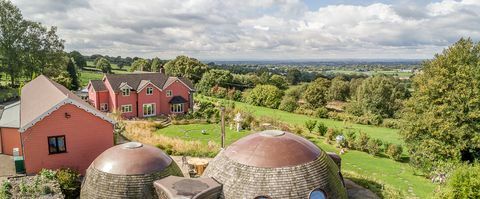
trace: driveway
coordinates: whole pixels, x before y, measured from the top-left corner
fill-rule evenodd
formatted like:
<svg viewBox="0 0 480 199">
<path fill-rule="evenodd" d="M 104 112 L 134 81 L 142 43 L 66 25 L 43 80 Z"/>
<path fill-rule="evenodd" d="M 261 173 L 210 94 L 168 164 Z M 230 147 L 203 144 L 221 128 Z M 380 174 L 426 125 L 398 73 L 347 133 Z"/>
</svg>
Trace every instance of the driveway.
<svg viewBox="0 0 480 199">
<path fill-rule="evenodd" d="M 14 162 L 13 160 L 13 156 L 6 155 L 2 154 L 0 154 L 0 178 L 3 177 L 12 176 L 16 175 L 15 170 Z"/>
</svg>

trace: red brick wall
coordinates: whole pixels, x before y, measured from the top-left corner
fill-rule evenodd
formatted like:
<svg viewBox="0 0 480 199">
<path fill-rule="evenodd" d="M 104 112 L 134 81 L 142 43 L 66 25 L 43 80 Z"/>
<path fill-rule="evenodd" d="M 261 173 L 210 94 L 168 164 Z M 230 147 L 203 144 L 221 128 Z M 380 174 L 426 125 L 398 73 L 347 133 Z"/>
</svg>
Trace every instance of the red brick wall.
<svg viewBox="0 0 480 199">
<path fill-rule="evenodd" d="M 187 101 L 184 105 L 184 111 L 188 111 L 190 109 L 188 101 L 189 99 L 189 88 L 187 87 L 181 82 L 177 80 L 166 88 L 163 89 L 163 91 L 160 96 L 160 113 L 167 115 L 168 115 L 172 114 L 170 110 L 170 104 L 168 103 L 171 99 L 172 97 L 177 96 L 181 96 Z M 171 97 L 166 97 L 166 91 L 168 90 L 172 90 L 172 92 L 173 92 Z"/>
<path fill-rule="evenodd" d="M 20 135 L 23 141 L 25 164 L 27 174 L 33 174 L 39 172 L 42 168 L 55 169 L 66 167 L 76 169 L 83 174 L 93 160 L 105 150 L 113 146 L 114 142 L 113 131 L 113 125 L 110 123 L 83 110 L 71 104 L 66 104 L 61 107 Z M 65 135 L 67 152 L 58 154 L 49 154 L 48 143 L 48 136 L 57 136 L 59 135 Z M 71 117 L 67 119 L 64 113 L 69 113 Z"/>
<path fill-rule="evenodd" d="M 118 104 L 117 105 L 118 109 L 121 110 L 121 106 L 123 105 L 127 105 L 131 104 L 132 106 L 132 112 L 128 113 L 123 113 L 122 116 L 129 118 L 133 117 L 137 117 L 137 93 L 134 91 L 130 91 L 130 95 L 128 96 L 123 96 L 121 92 L 114 96 L 117 98 L 116 100 Z"/>
<path fill-rule="evenodd" d="M 159 107 L 160 103 L 160 99 L 161 91 L 151 84 L 151 83 L 148 85 L 142 90 L 138 93 L 138 102 L 139 110 L 138 114 L 139 117 L 143 117 L 143 104 L 147 104 L 154 103 L 155 105 L 156 116 L 160 114 L 160 109 Z M 148 87 L 153 88 L 153 94 L 151 95 L 147 95 L 146 92 Z"/>
<path fill-rule="evenodd" d="M 90 86 L 88 90 L 88 95 L 89 101 L 95 108 L 99 109 L 99 102 L 98 104 L 97 94 L 93 88 L 93 86 Z"/>
<path fill-rule="evenodd" d="M 108 104 L 108 108 L 111 113 L 112 108 L 111 110 L 111 108 L 109 96 L 109 92 L 107 91 L 103 91 L 101 92 L 97 92 L 98 98 L 98 108 L 96 109 L 100 109 L 100 105 L 103 103 L 104 103 Z"/>
<path fill-rule="evenodd" d="M 20 153 L 18 154 L 22 155 L 22 150 L 20 137 L 20 133 L 17 128 L 0 128 L 1 137 L 0 144 L 2 153 L 8 155 L 13 155 L 13 148 L 18 148 Z"/>
<path fill-rule="evenodd" d="M 118 109 L 116 98 L 116 94 L 112 88 L 109 82 L 108 83 L 108 79 L 105 78 L 104 80 L 104 84 L 106 87 L 108 91 L 107 94 L 108 92 L 107 96 L 109 104 L 109 108 L 110 112 L 111 112 Z"/>
</svg>

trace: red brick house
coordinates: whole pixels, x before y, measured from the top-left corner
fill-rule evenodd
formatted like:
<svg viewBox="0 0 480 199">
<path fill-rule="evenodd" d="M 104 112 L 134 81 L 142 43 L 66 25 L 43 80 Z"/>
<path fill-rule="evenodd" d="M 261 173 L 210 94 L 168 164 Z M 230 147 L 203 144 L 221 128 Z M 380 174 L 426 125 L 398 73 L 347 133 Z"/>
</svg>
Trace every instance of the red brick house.
<svg viewBox="0 0 480 199">
<path fill-rule="evenodd" d="M 120 111 L 124 117 L 130 118 L 135 117 L 147 117 L 161 115 L 182 114 L 188 112 L 193 106 L 193 94 L 195 90 L 191 81 L 185 78 L 167 76 L 162 73 L 134 73 L 132 74 L 106 74 L 102 80 L 91 80 L 87 86 L 89 102 L 99 110 L 106 112 Z"/>
<path fill-rule="evenodd" d="M 102 113 L 61 85 L 42 75 L 27 84 L 22 88 L 21 97 L 17 113 L 11 113 L 9 117 L 14 116 L 19 117 L 19 121 L 18 128 L 14 131 L 8 133 L 13 134 L 17 133 L 20 139 L 8 145 L 21 146 L 21 151 L 23 154 L 26 172 L 28 174 L 35 174 L 43 168 L 52 169 L 56 169 L 66 167 L 75 169 L 84 174 L 90 163 L 101 153 L 114 145 L 114 121 Z M 7 120 L 13 122 L 15 118 Z"/>
</svg>

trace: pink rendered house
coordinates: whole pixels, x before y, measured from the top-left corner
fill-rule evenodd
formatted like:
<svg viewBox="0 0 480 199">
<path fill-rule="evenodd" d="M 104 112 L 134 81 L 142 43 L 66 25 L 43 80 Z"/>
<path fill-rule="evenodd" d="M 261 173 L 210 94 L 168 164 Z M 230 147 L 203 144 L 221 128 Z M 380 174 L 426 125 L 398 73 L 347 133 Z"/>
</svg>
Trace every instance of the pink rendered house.
<svg viewBox="0 0 480 199">
<path fill-rule="evenodd" d="M 195 91 L 193 85 L 190 80 L 180 77 L 169 77 L 162 73 L 133 73 L 131 74 L 106 74 L 102 80 L 91 80 L 87 86 L 89 102 L 96 108 L 101 111 L 106 112 L 120 111 L 123 117 L 129 118 L 136 117 L 147 117 L 161 115 L 182 114 L 188 112 L 193 106 L 193 94 Z"/>
<path fill-rule="evenodd" d="M 22 89 L 20 102 L 12 105 L 5 110 L 10 112 L 2 117 L 3 127 L 9 128 L 0 128 L 3 135 L 9 135 L 4 137 L 3 142 L 2 146 L 5 150 L 5 154 L 10 154 L 11 148 L 20 148 L 20 155 L 23 154 L 25 167 L 27 174 L 35 174 L 44 168 L 49 169 L 56 169 L 66 167 L 74 169 L 83 174 L 93 160 L 104 151 L 114 145 L 114 121 L 102 113 L 61 85 L 42 75 L 25 85 Z"/>
</svg>

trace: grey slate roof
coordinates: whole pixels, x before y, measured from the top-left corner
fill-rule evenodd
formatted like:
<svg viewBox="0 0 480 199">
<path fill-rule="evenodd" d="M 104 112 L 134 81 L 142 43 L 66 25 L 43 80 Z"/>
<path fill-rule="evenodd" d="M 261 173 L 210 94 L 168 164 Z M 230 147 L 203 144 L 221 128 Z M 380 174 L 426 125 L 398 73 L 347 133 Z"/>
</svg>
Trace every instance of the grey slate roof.
<svg viewBox="0 0 480 199">
<path fill-rule="evenodd" d="M 0 127 L 15 128 L 19 128 L 20 126 L 20 101 L 13 103 L 4 107 L 3 110 L 0 110 Z"/>
<path fill-rule="evenodd" d="M 174 104 L 185 103 L 188 101 L 183 98 L 184 97 L 178 96 L 174 96 L 169 102 L 170 104 Z"/>
<path fill-rule="evenodd" d="M 120 92 L 120 87 L 124 82 L 135 90 L 141 88 L 146 84 L 150 82 L 156 86 L 161 89 L 177 80 L 177 79 L 184 83 L 188 87 L 192 90 L 195 90 L 192 82 L 186 78 L 182 77 L 171 77 L 167 76 L 163 73 L 157 73 L 146 72 L 142 73 L 118 74 L 106 74 L 106 78 L 109 82 L 115 92 Z"/>
<path fill-rule="evenodd" d="M 143 80 L 148 80 L 153 83 L 156 87 L 162 88 L 168 78 L 165 74 L 161 73 L 133 73 L 131 74 L 106 74 L 106 77 L 115 92 L 120 92 L 120 86 L 122 83 L 126 83 L 134 89 L 137 89 L 142 81 Z"/>
<path fill-rule="evenodd" d="M 90 80 L 90 83 L 96 92 L 105 91 L 108 89 L 105 86 L 103 81 L 101 80 Z"/>
</svg>

